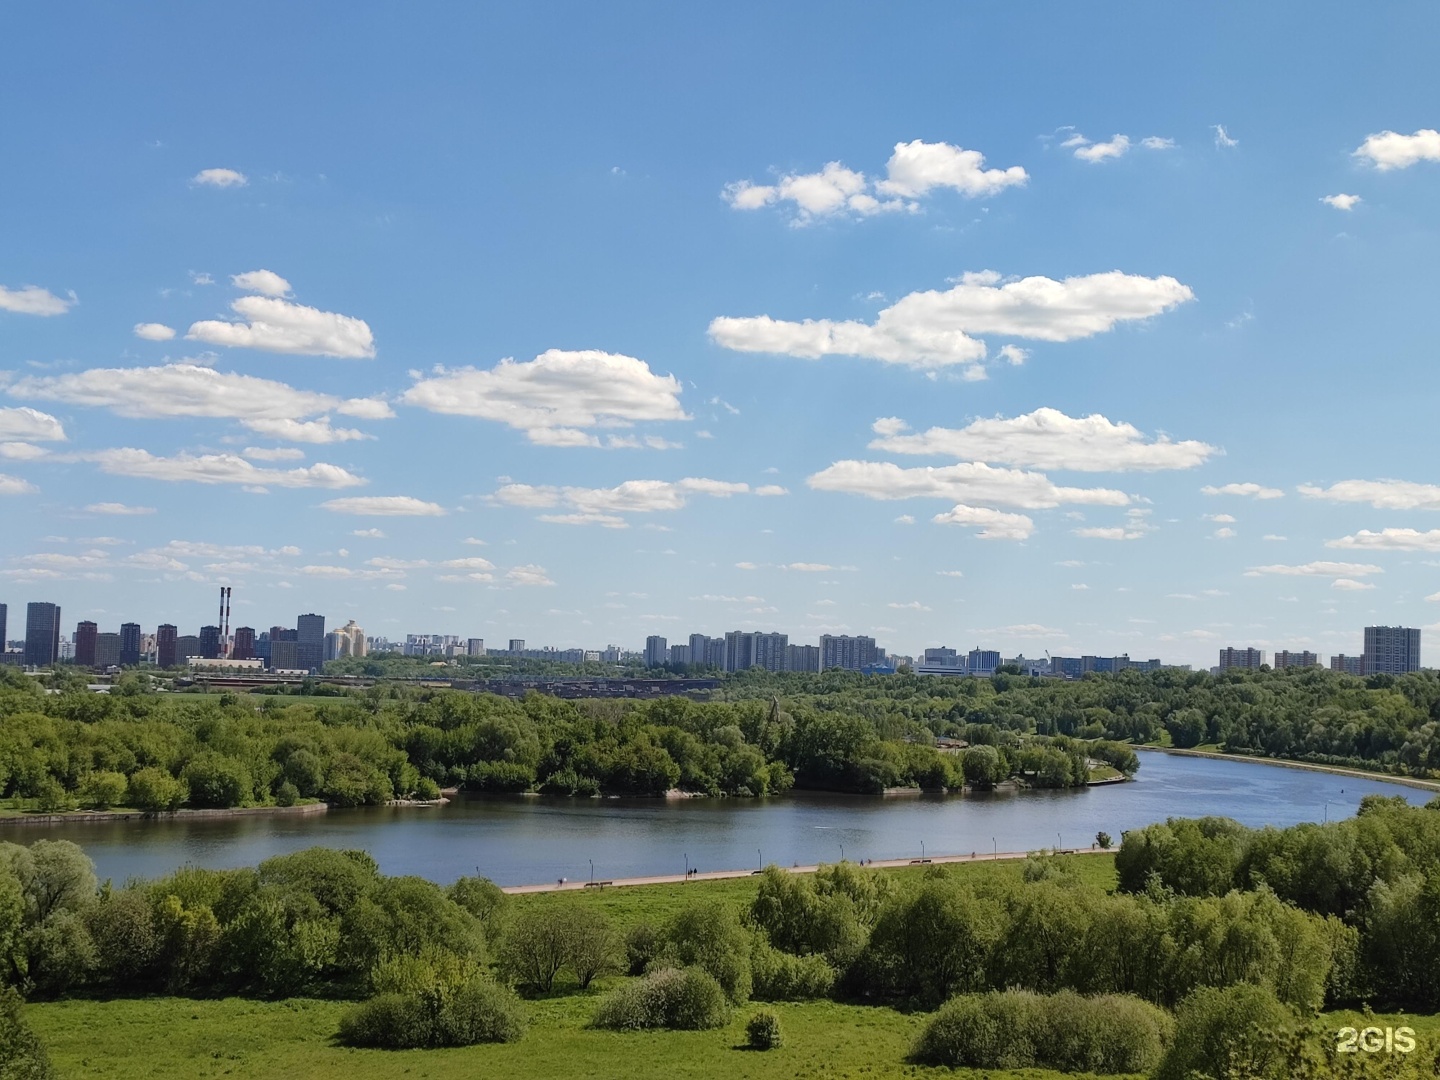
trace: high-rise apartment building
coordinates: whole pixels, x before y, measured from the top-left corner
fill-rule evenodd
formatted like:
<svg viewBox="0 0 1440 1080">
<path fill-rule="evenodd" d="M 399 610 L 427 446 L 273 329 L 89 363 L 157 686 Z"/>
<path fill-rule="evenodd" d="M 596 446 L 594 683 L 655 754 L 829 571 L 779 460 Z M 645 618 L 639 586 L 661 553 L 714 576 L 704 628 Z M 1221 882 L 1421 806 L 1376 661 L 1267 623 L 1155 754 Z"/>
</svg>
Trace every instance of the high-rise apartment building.
<svg viewBox="0 0 1440 1080">
<path fill-rule="evenodd" d="M 199 656 L 205 659 L 218 659 L 221 655 L 220 627 L 213 625 L 201 626 L 199 637 Z"/>
<path fill-rule="evenodd" d="M 253 627 L 236 627 L 232 648 L 232 658 L 239 660 L 256 659 L 255 644 L 255 631 Z"/>
<path fill-rule="evenodd" d="M 526 644 L 525 639 L 509 639 L 508 644 L 508 650 L 513 656 L 525 653 Z"/>
<path fill-rule="evenodd" d="M 24 662 L 27 666 L 42 667 L 56 663 L 59 658 L 59 633 L 61 610 L 58 605 L 46 602 L 32 602 L 27 604 Z"/>
<path fill-rule="evenodd" d="M 875 638 L 864 636 L 836 635 L 821 635 L 819 643 L 821 670 L 828 670 L 837 667 L 848 670 L 860 670 L 876 663 L 877 656 Z"/>
<path fill-rule="evenodd" d="M 272 635 L 270 646 L 270 669 L 275 670 L 295 670 L 300 668 L 298 657 L 298 642 L 293 638 L 277 638 Z"/>
<path fill-rule="evenodd" d="M 172 624 L 162 624 L 157 628 L 156 637 L 156 661 L 158 666 L 162 668 L 169 668 L 177 665 L 177 627 Z"/>
<path fill-rule="evenodd" d="M 1330 666 L 1331 671 L 1360 676 L 1365 675 L 1365 656 L 1348 656 L 1344 654 L 1338 654 L 1331 657 Z"/>
<path fill-rule="evenodd" d="M 5 652 L 8 646 L 7 637 L 8 606 L 4 603 L 0 603 L 0 653 Z"/>
<path fill-rule="evenodd" d="M 486 650 L 483 638 L 468 638 L 466 646 L 466 655 L 473 657 L 482 657 L 486 655 Z"/>
<path fill-rule="evenodd" d="M 1001 656 L 999 651 L 974 648 L 968 653 L 966 663 L 966 673 L 973 676 L 990 677 L 1001 664 Z"/>
<path fill-rule="evenodd" d="M 139 666 L 141 655 L 142 632 L 140 625 L 136 623 L 123 623 L 120 629 L 119 666 Z"/>
<path fill-rule="evenodd" d="M 646 640 L 644 652 L 644 662 L 646 667 L 662 667 L 668 662 L 668 645 L 666 637 L 655 635 L 649 635 Z"/>
<path fill-rule="evenodd" d="M 785 670 L 792 672 L 818 672 L 820 668 L 820 651 L 817 645 L 786 645 L 786 665 Z"/>
<path fill-rule="evenodd" d="M 788 635 L 776 632 L 762 633 L 753 634 L 753 666 L 774 672 L 786 671 L 786 651 L 788 647 Z"/>
<path fill-rule="evenodd" d="M 1274 655 L 1272 666 L 1276 670 L 1294 667 L 1314 667 L 1319 665 L 1317 654 L 1310 651 L 1295 651 L 1279 650 Z"/>
<path fill-rule="evenodd" d="M 1260 668 L 1265 662 L 1263 650 L 1248 648 L 1239 649 L 1232 647 L 1228 647 L 1219 651 L 1219 668 L 1222 672 L 1233 669 L 1243 669 L 1252 670 Z"/>
<path fill-rule="evenodd" d="M 121 635 L 117 633 L 98 633 L 95 638 L 94 657 L 94 667 L 101 672 L 120 664 L 121 646 Z"/>
<path fill-rule="evenodd" d="M 733 631 L 724 634 L 724 656 L 723 669 L 728 672 L 747 670 L 754 665 L 754 633 Z"/>
<path fill-rule="evenodd" d="M 703 634 L 690 634 L 688 641 L 688 647 L 692 665 L 703 666 L 708 663 L 708 652 L 710 643 L 712 639 Z"/>
<path fill-rule="evenodd" d="M 308 670 L 319 668 L 324 661 L 325 625 L 325 616 L 313 614 L 298 615 L 296 630 L 296 667 Z"/>
<path fill-rule="evenodd" d="M 96 637 L 98 633 L 98 625 L 91 621 L 82 621 L 77 624 L 73 640 L 73 659 L 76 664 L 85 667 L 94 667 L 96 662 Z"/>
<path fill-rule="evenodd" d="M 1421 630 L 1416 628 L 1381 626 L 1366 626 L 1364 630 L 1364 650 L 1365 674 L 1401 674 L 1420 670 Z"/>
<path fill-rule="evenodd" d="M 687 666 L 691 663 L 689 645 L 683 645 L 677 644 L 669 646 L 668 655 L 668 660 L 671 665 L 682 666 Z"/>
<path fill-rule="evenodd" d="M 200 638 L 196 635 L 181 635 L 176 638 L 176 646 L 177 664 L 183 666 L 190 658 L 202 656 Z"/>
</svg>

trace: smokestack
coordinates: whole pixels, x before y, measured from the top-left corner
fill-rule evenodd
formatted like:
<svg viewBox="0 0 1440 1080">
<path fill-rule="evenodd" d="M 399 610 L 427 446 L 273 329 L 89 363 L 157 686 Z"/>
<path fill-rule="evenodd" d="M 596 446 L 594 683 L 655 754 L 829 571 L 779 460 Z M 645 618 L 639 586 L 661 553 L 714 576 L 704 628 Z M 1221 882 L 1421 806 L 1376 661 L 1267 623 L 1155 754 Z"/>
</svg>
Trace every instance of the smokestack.
<svg viewBox="0 0 1440 1080">
<path fill-rule="evenodd" d="M 231 587 L 224 587 L 224 617 L 221 640 L 222 644 L 222 654 L 228 658 L 230 654 L 230 607 Z"/>
</svg>

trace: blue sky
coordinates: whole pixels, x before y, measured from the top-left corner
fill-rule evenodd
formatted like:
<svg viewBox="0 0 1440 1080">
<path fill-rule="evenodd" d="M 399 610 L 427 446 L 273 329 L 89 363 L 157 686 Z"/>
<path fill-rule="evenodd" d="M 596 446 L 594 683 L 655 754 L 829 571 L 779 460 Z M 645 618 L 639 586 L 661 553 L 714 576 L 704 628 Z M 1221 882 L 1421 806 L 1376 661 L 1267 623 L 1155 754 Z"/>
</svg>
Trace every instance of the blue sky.
<svg viewBox="0 0 1440 1080">
<path fill-rule="evenodd" d="M 218 584 L 234 587 L 234 623 L 267 627 L 310 609 L 387 636 L 431 632 L 593 647 L 730 629 L 870 633 L 894 651 L 981 645 L 1011 653 L 1117 653 L 1209 666 L 1224 644 L 1356 653 L 1367 622 L 1440 627 L 1440 477 L 1435 476 L 1433 298 L 1440 262 L 1440 126 L 1431 49 L 1440 16 L 1430 5 L 1111 5 L 485 5 L 268 4 L 33 7 L 12 12 L 0 49 L 0 238 L 0 602 L 47 599 L 102 625 L 208 622 Z"/>
</svg>

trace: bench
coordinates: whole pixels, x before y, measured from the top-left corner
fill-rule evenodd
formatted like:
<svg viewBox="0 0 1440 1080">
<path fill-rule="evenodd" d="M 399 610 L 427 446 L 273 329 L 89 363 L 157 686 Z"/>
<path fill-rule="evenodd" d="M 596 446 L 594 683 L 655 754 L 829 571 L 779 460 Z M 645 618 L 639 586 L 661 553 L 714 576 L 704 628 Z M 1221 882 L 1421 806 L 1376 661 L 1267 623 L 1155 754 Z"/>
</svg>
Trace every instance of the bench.
<svg viewBox="0 0 1440 1080">
<path fill-rule="evenodd" d="M 584 884 L 584 888 L 602 888 L 606 886 L 610 886 L 614 884 L 613 880 L 607 880 L 605 881 L 589 881 Z"/>
</svg>

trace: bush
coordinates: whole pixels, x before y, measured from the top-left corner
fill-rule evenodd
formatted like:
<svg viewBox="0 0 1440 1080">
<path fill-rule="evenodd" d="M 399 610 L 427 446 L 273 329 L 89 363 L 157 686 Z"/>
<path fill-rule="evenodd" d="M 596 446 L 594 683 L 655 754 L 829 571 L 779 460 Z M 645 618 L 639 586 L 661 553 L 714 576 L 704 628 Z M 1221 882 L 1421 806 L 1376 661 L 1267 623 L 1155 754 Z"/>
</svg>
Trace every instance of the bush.
<svg viewBox="0 0 1440 1080">
<path fill-rule="evenodd" d="M 214 752 L 205 752 L 196 756 L 184 769 L 182 778 L 189 785 L 190 805 L 198 807 L 225 808 L 243 806 L 249 801 L 251 793 L 251 781 L 249 773 L 240 761 Z"/>
<path fill-rule="evenodd" d="M 20 996 L 12 987 L 0 988 L 0 1076 L 7 1080 L 53 1080 L 54 1074 L 44 1046 L 26 1022 L 22 1012 L 23 1002 Z"/>
<path fill-rule="evenodd" d="M 681 1030 L 700 1030 L 723 1026 L 728 1021 L 728 1008 L 724 992 L 714 978 L 698 968 L 669 968 L 652 972 L 613 991 L 602 1000 L 592 1026 L 617 1030 L 640 1030 L 662 1028 Z"/>
<path fill-rule="evenodd" d="M 762 942 L 751 952 L 752 998 L 764 1001 L 799 1001 L 823 998 L 829 994 L 836 980 L 836 970 L 820 955 L 797 956 L 777 950 Z"/>
<path fill-rule="evenodd" d="M 627 973 L 632 976 L 638 976 L 644 974 L 648 966 L 661 952 L 663 945 L 662 935 L 651 923 L 643 922 L 633 926 L 627 933 L 625 943 Z"/>
<path fill-rule="evenodd" d="M 144 811 L 172 811 L 178 808 L 188 795 L 188 786 L 164 769 L 149 767 L 137 771 L 130 776 L 126 798 L 128 804 Z"/>
<path fill-rule="evenodd" d="M 752 1049 L 763 1050 L 777 1049 L 784 1044 L 778 1016 L 769 1010 L 757 1012 L 751 1017 L 746 1026 L 747 1045 Z"/>
<path fill-rule="evenodd" d="M 414 793 L 416 799 L 427 801 L 438 800 L 441 796 L 441 791 L 437 782 L 430 777 L 422 777 L 416 782 Z"/>
<path fill-rule="evenodd" d="M 123 773 L 100 770 L 89 773 L 80 783 L 79 792 L 81 805 L 90 809 L 104 811 L 121 802 L 126 792 L 127 780 Z"/>
<path fill-rule="evenodd" d="M 749 959 L 753 934 L 742 926 L 734 909 L 720 901 L 701 901 L 692 904 L 674 917 L 667 934 L 667 955 L 672 955 L 680 966 L 698 966 L 718 982 L 731 1002 L 739 1005 L 750 997 L 752 981 Z"/>
<path fill-rule="evenodd" d="M 491 980 L 475 977 L 455 987 L 434 986 L 406 993 L 382 993 L 355 1007 L 340 1018 L 339 1040 L 351 1046 L 396 1049 L 467 1046 L 483 1042 L 513 1042 L 521 1039 L 528 1023 L 522 1007 L 513 992 Z"/>
<path fill-rule="evenodd" d="M 287 780 L 281 783 L 275 793 L 276 805 L 283 807 L 290 807 L 296 805 L 300 797 L 299 790 L 294 784 Z"/>
<path fill-rule="evenodd" d="M 1175 1037 L 1154 1075 L 1156 1080 L 1186 1080 L 1193 1075 L 1216 1077 L 1242 1076 L 1256 1080 L 1284 1080 L 1287 1072 L 1285 1057 L 1281 1044 L 1282 1037 L 1294 1026 L 1296 1016 L 1265 987 L 1241 983 L 1221 989 L 1201 988 L 1184 1000 L 1177 1011 Z"/>
<path fill-rule="evenodd" d="M 1066 990 L 1049 997 L 1019 990 L 957 996 L 945 1004 L 928 1023 L 911 1054 L 919 1062 L 956 1067 L 1015 1069 L 1041 1067 L 1068 1072 L 1131 1073 L 1148 1071 L 1159 1061 L 1173 1025 L 1165 1011 L 1132 997 L 1117 995 L 1085 997 Z"/>
</svg>

